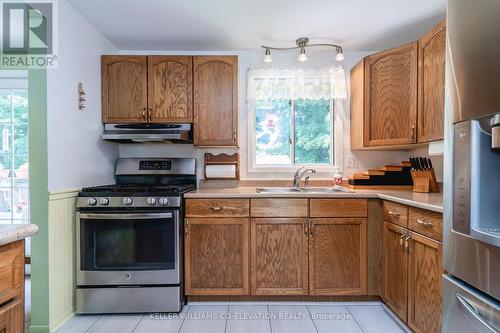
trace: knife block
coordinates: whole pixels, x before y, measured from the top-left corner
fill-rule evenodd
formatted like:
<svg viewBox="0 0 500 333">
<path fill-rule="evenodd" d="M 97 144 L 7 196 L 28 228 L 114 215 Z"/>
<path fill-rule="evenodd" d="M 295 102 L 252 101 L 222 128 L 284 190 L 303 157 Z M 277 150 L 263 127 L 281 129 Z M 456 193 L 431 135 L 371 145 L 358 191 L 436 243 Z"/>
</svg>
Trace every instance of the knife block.
<svg viewBox="0 0 500 333">
<path fill-rule="evenodd" d="M 430 192 L 439 192 L 439 188 L 435 176 L 434 169 L 428 169 L 430 170 L 415 171 L 411 171 L 411 175 L 413 180 L 413 192 L 429 193 Z"/>
</svg>

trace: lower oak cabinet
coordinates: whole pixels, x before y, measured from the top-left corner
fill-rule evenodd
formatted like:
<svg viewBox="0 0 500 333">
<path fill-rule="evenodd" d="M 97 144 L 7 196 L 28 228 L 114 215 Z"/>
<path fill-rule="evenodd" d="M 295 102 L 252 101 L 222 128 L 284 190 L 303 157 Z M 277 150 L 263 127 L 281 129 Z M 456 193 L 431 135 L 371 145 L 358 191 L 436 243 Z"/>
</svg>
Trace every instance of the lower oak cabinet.
<svg viewBox="0 0 500 333">
<path fill-rule="evenodd" d="M 308 220 L 304 218 L 257 218 L 251 220 L 252 227 L 251 232 L 251 291 L 253 295 L 308 295 L 308 236 L 306 232 Z"/>
<path fill-rule="evenodd" d="M 249 273 L 249 218 L 237 218 L 225 217 L 223 218 L 187 218 L 185 222 L 185 291 L 187 295 L 247 295 L 249 291 L 248 277 Z"/>
<path fill-rule="evenodd" d="M 310 236 L 309 245 L 309 265 L 310 295 L 361 295 L 366 294 L 366 219 L 362 218 L 314 218 L 310 220 L 309 231 Z"/>
<path fill-rule="evenodd" d="M 24 333 L 24 305 L 22 300 L 19 300 L 8 303 L 0 308 L 0 333 Z"/>
<path fill-rule="evenodd" d="M 440 332 L 441 312 L 441 277 L 443 273 L 442 264 L 442 242 L 420 234 L 410 229 L 384 221 L 383 274 L 383 301 L 414 331 L 420 333 L 427 333 Z M 425 220 L 419 216 L 418 219 L 425 222 L 431 228 L 430 216 Z M 413 217 L 411 213 L 409 224 L 411 229 Z M 432 218 L 436 222 L 438 214 L 433 214 Z"/>
</svg>

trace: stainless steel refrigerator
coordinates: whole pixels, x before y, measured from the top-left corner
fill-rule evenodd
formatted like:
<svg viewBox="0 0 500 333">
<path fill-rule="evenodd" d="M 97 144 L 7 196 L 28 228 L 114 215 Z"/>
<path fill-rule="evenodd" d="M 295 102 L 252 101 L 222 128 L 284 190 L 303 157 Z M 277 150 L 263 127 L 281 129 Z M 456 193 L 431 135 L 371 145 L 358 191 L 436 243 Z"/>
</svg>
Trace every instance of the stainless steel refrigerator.
<svg viewBox="0 0 500 333">
<path fill-rule="evenodd" d="M 447 19 L 446 100 L 445 124 L 444 237 L 443 315 L 442 332 L 500 332 L 500 0 L 448 0 Z"/>
</svg>

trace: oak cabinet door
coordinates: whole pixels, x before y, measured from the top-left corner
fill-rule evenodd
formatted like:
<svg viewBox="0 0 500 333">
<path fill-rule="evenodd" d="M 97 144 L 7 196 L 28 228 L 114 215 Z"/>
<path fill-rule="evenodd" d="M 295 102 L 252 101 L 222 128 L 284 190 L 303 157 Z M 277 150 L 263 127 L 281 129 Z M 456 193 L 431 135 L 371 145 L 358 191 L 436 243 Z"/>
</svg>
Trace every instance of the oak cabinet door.
<svg viewBox="0 0 500 333">
<path fill-rule="evenodd" d="M 185 224 L 185 263 L 186 295 L 248 295 L 249 229 L 249 222 L 247 218 L 187 218 Z"/>
<path fill-rule="evenodd" d="M 399 318 L 405 322 L 407 321 L 407 301 L 408 263 L 408 258 L 404 248 L 404 242 L 402 238 L 407 235 L 407 229 L 401 227 L 385 221 L 384 226 L 383 264 L 383 298 L 385 303 L 397 314 Z"/>
<path fill-rule="evenodd" d="M 237 115 L 238 111 L 237 104 L 237 92 L 238 86 L 237 82 L 238 64 L 237 56 L 194 56 L 194 144 L 200 146 L 237 146 Z"/>
<path fill-rule="evenodd" d="M 16 300 L 18 301 L 8 303 L 0 307 L 0 333 L 24 333 L 24 304 L 22 300 Z"/>
<path fill-rule="evenodd" d="M 366 146 L 398 145 L 416 143 L 417 102 L 418 42 L 408 44 L 371 55 L 365 58 L 365 121 L 364 142 Z"/>
<path fill-rule="evenodd" d="M 309 265 L 310 295 L 359 295 L 366 294 L 366 219 L 362 218 L 317 218 L 310 221 Z"/>
<path fill-rule="evenodd" d="M 22 298 L 24 289 L 24 240 L 18 241 L 6 245 L 0 246 L 0 304 L 5 303 L 14 298 Z"/>
<path fill-rule="evenodd" d="M 143 123 L 147 122 L 147 56 L 102 56 L 101 61 L 102 95 L 102 119 L 103 123 Z"/>
<path fill-rule="evenodd" d="M 192 88 L 192 68 L 193 56 L 148 56 L 148 106 L 149 122 L 154 123 L 183 123 L 193 123 Z"/>
<path fill-rule="evenodd" d="M 436 333 L 441 331 L 441 279 L 443 272 L 441 260 L 442 252 L 442 247 L 441 243 L 421 235 L 412 232 L 410 241 L 409 252 L 409 263 L 408 304 L 408 325 L 414 331 L 420 333 Z"/>
<path fill-rule="evenodd" d="M 308 295 L 308 235 L 307 230 L 308 220 L 304 218 L 253 218 L 251 222 L 251 289 L 252 295 Z"/>
<path fill-rule="evenodd" d="M 418 89 L 419 95 L 419 100 L 418 117 L 419 121 L 418 132 L 418 142 L 425 142 L 442 140 L 444 135 L 445 68 L 446 31 L 445 22 L 443 21 L 436 26 L 422 37 L 419 42 L 419 85 Z"/>
</svg>

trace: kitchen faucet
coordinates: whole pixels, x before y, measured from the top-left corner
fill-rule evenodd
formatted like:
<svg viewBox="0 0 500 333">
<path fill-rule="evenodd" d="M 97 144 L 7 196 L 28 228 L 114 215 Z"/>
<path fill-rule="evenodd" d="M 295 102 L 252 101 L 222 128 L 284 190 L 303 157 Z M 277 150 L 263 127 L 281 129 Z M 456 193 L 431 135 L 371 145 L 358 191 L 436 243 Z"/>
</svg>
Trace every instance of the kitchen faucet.
<svg viewBox="0 0 500 333">
<path fill-rule="evenodd" d="M 316 173 L 316 170 L 314 169 L 305 169 L 304 171 L 300 172 L 305 167 L 301 167 L 295 172 L 293 180 L 293 187 L 294 187 L 298 188 L 300 184 L 300 181 L 305 174 L 310 171 L 312 173 Z M 309 177 L 306 178 L 309 179 Z"/>
</svg>

